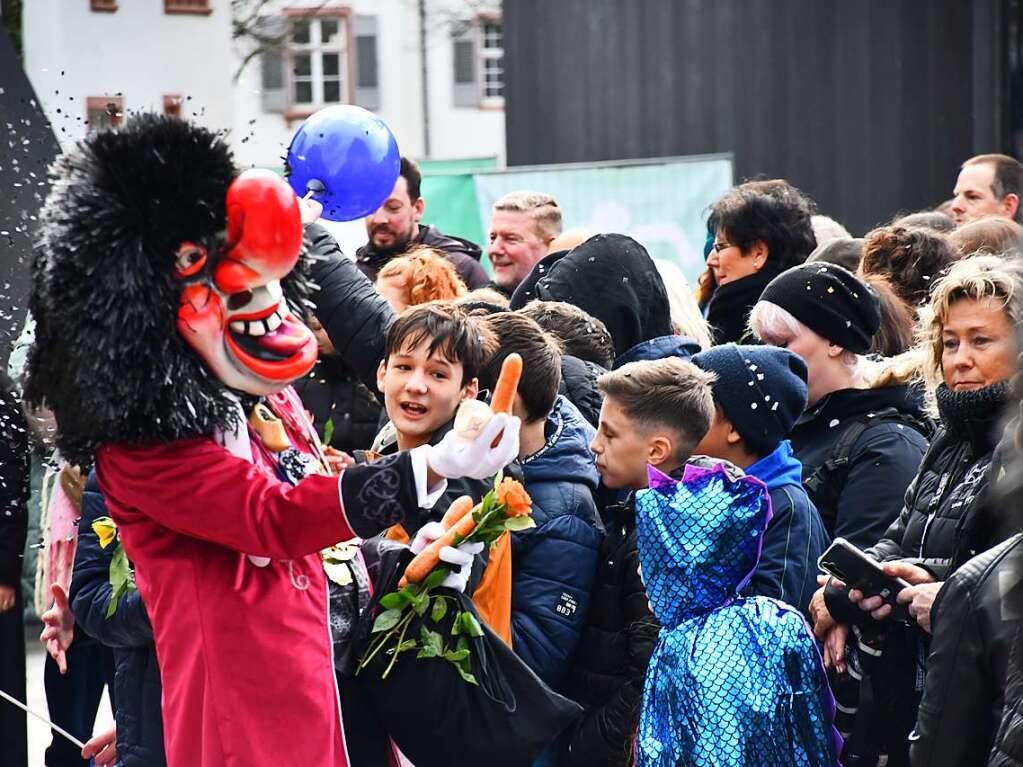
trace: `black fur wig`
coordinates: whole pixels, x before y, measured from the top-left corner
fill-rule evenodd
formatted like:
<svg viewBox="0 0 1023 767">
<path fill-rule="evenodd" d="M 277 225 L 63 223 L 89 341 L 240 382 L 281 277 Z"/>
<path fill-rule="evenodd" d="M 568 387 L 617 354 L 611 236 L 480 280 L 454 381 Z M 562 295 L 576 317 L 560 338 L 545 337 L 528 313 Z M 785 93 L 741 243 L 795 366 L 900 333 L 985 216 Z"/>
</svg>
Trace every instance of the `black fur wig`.
<svg viewBox="0 0 1023 767">
<path fill-rule="evenodd" d="M 212 434 L 215 429 L 232 427 L 236 412 L 224 384 L 212 375 L 175 330 L 181 285 L 174 277 L 176 248 L 186 240 L 206 247 L 210 255 L 206 269 L 215 269 L 226 226 L 225 196 L 236 172 L 229 148 L 221 136 L 176 118 L 143 113 L 129 119 L 123 128 L 93 133 L 53 164 L 51 191 L 42 215 L 41 244 L 33 265 L 34 284 L 29 306 L 36 323 L 36 341 L 29 354 L 26 401 L 53 409 L 58 427 L 57 444 L 68 461 L 87 465 L 99 445 L 106 442 L 148 443 Z M 305 283 L 300 277 L 286 281 L 292 299 L 304 297 Z"/>
</svg>

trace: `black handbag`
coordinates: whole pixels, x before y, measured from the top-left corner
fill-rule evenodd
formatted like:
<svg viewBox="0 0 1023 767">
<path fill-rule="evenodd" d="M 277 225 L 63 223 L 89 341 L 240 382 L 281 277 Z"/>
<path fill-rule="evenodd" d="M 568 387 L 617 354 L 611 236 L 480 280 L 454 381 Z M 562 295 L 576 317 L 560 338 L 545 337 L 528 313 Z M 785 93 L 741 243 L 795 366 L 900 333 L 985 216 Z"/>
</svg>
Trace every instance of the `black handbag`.
<svg viewBox="0 0 1023 767">
<path fill-rule="evenodd" d="M 452 663 L 441 658 L 417 658 L 415 652 L 400 653 L 386 679 L 381 677 L 393 657 L 385 651 L 379 652 L 355 677 L 390 736 L 415 767 L 450 767 L 479 764 L 488 767 L 526 767 L 582 713 L 581 706 L 551 690 L 479 617 L 469 596 L 445 589 L 446 595 L 456 597 L 463 609 L 472 613 L 483 628 L 483 636 L 469 638 L 471 671 L 478 684 L 465 681 Z M 398 582 L 412 556 L 407 548 L 383 554 L 375 582 L 373 600 L 359 623 L 355 639 L 356 657 L 362 659 L 373 638 L 371 630 L 381 597 L 395 590 Z M 430 611 L 413 618 L 407 635 L 417 636 L 422 625 L 449 638 L 458 610 L 448 610 L 441 620 L 434 622 Z"/>
</svg>

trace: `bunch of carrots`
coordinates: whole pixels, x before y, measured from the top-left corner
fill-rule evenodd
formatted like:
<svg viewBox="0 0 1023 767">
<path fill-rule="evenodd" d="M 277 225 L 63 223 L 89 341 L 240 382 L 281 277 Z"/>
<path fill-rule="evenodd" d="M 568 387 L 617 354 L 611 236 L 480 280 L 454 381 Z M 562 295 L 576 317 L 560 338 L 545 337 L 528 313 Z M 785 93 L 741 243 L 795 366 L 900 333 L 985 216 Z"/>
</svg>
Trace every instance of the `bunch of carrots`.
<svg viewBox="0 0 1023 767">
<path fill-rule="evenodd" d="M 442 519 L 442 524 L 446 530 L 445 534 L 431 543 L 412 559 L 399 583 L 399 588 L 411 583 L 421 583 L 440 562 L 440 550 L 446 546 L 457 546 L 470 536 L 477 524 L 475 512 L 479 511 L 481 504 L 474 504 L 470 496 L 461 496 L 452 503 Z M 511 413 L 517 389 L 523 371 L 523 361 L 519 354 L 511 353 L 504 360 L 491 400 L 490 406 L 493 413 Z M 495 438 L 494 445 L 500 440 L 501 434 Z"/>
</svg>

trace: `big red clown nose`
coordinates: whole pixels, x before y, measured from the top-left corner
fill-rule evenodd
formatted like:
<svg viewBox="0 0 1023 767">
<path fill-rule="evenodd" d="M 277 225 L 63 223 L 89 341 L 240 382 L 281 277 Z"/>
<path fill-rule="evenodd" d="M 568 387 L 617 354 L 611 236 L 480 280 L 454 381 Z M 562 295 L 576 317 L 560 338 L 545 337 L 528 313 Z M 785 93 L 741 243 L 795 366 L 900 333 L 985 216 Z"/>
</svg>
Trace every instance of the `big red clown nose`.
<svg viewBox="0 0 1023 767">
<path fill-rule="evenodd" d="M 271 171 L 262 169 L 253 169 L 243 173 L 231 183 L 227 193 L 227 252 L 216 268 L 214 279 L 219 289 L 229 295 L 252 289 L 273 280 L 282 278 L 294 268 L 299 256 L 303 234 L 299 201 L 289 185 Z"/>
</svg>

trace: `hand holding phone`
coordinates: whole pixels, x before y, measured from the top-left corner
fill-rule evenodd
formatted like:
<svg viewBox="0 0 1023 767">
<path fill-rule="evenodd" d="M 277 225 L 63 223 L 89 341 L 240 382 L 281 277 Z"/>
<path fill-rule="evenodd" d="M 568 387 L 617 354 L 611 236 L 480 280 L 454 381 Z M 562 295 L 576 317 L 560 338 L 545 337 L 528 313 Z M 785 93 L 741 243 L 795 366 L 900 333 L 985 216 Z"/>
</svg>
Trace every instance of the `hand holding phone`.
<svg viewBox="0 0 1023 767">
<path fill-rule="evenodd" d="M 836 538 L 829 548 L 822 554 L 818 561 L 820 569 L 844 582 L 847 586 L 859 590 L 867 597 L 878 596 L 892 607 L 891 618 L 900 621 L 908 621 L 908 612 L 906 606 L 898 603 L 897 596 L 901 590 L 910 586 L 909 582 L 885 572 L 881 565 L 858 549 L 843 538 Z"/>
</svg>

